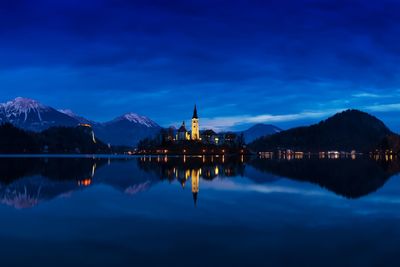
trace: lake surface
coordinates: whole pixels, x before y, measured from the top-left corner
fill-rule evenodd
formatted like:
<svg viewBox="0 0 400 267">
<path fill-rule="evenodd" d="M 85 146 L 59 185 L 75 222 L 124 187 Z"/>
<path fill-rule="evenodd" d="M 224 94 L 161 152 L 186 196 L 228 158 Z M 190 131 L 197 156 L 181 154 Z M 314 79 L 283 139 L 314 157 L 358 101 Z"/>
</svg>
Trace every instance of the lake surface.
<svg viewBox="0 0 400 267">
<path fill-rule="evenodd" d="M 394 160 L 348 159 L 317 159 L 283 160 L 210 157 L 94 158 L 90 157 L 46 158 L 37 157 L 23 158 L 1 157 L 0 162 L 0 260 L 2 266 L 399 266 L 400 234 L 400 163 Z"/>
</svg>

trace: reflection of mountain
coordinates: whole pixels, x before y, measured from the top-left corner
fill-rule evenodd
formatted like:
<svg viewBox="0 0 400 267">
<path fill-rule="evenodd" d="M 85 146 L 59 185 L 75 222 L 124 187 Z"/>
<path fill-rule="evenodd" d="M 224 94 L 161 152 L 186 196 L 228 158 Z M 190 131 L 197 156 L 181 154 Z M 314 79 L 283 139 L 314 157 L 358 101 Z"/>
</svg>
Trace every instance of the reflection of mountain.
<svg viewBox="0 0 400 267">
<path fill-rule="evenodd" d="M 77 158 L 2 158 L 0 161 L 0 203 L 6 204 L 18 208 L 26 208 L 35 206 L 41 202 L 55 198 L 62 195 L 67 195 L 75 191 L 80 190 L 90 185 L 99 184 L 106 184 L 126 194 L 134 194 L 147 189 L 155 182 L 159 180 L 155 175 L 152 176 L 139 169 L 136 161 L 128 160 L 110 160 L 110 164 L 105 166 L 109 159 Z"/>
<path fill-rule="evenodd" d="M 361 158 L 356 160 L 346 159 L 337 160 L 323 159 L 291 160 L 292 161 L 282 160 L 271 160 L 255 159 L 249 162 L 250 165 L 264 172 L 273 174 L 297 180 L 315 183 L 337 194 L 350 198 L 358 198 L 374 192 L 384 185 L 389 178 L 400 171 L 400 165 L 398 161 L 377 162 L 367 158 Z"/>
<path fill-rule="evenodd" d="M 101 166 L 106 162 L 105 160 L 86 158 L 26 158 L 2 158 L 0 161 L 0 202 L 6 204 L 19 208 L 25 208 L 34 206 L 42 201 L 52 199 L 60 195 L 65 194 L 78 189 L 83 184 L 82 181 L 87 181 L 92 180 L 96 166 Z"/>
<path fill-rule="evenodd" d="M 103 184 L 111 187 L 125 194 L 134 194 L 147 190 L 161 180 L 177 181 L 184 187 L 190 185 L 195 203 L 201 194 L 201 186 L 202 180 L 212 180 L 218 177 L 222 178 L 227 177 L 244 176 L 256 183 L 268 183 L 278 181 L 280 177 L 314 183 L 345 197 L 352 198 L 362 197 L 379 189 L 389 178 L 400 170 L 400 162 L 394 161 L 375 161 L 365 158 L 355 160 L 345 159 L 341 160 L 319 159 L 291 160 L 273 160 L 253 159 L 247 162 L 245 158 L 211 157 L 145 157 L 141 158 L 119 159 L 69 158 L 0 158 L 0 203 L 19 208 L 33 207 L 41 202 L 50 200 L 96 184 Z"/>
<path fill-rule="evenodd" d="M 12 206 L 16 208 L 29 208 L 35 206 L 43 201 L 49 200 L 61 195 L 66 194 L 70 192 L 78 189 L 76 182 L 72 181 L 59 181 L 53 180 L 39 176 L 30 176 L 15 181 L 7 185 L 0 186 L 0 203 Z"/>
<path fill-rule="evenodd" d="M 98 170 L 94 180 L 94 184 L 105 184 L 111 186 L 117 190 L 129 194 L 134 194 L 146 190 L 159 181 L 159 179 L 156 175 L 146 172 L 139 167 L 139 161 L 134 160 L 130 159 L 121 159 L 117 160 L 113 160 L 107 165 Z"/>
<path fill-rule="evenodd" d="M 252 182 L 261 184 L 268 183 L 272 183 L 277 181 L 281 179 L 281 177 L 273 174 L 261 171 L 253 166 L 248 164 L 246 167 L 244 175 L 252 181 Z"/>
</svg>

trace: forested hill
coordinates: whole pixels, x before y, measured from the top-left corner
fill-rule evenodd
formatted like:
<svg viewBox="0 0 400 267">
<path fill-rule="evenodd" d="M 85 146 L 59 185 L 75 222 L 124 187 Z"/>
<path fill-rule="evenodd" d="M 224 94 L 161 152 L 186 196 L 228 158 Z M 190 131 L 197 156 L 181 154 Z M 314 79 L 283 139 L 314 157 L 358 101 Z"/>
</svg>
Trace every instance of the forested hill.
<svg viewBox="0 0 400 267">
<path fill-rule="evenodd" d="M 9 123 L 0 124 L 0 154 L 18 154 L 22 153 L 26 154 L 33 153 L 87 153 L 109 153 L 110 151 L 109 147 L 101 141 L 94 138 L 92 128 L 83 126 L 71 127 L 57 127 L 51 128 L 39 133 L 27 131 L 18 128 Z"/>
<path fill-rule="evenodd" d="M 380 147 L 384 144 L 393 143 L 393 139 L 397 140 L 399 136 L 395 134 L 381 121 L 375 117 L 367 113 L 357 110 L 347 110 L 318 123 L 307 127 L 299 127 L 288 130 L 269 136 L 258 139 L 251 143 L 250 146 L 254 151 L 265 151 L 277 149 L 289 149 L 315 152 L 319 151 L 336 150 L 340 150 L 349 151 L 354 150 L 368 152 Z M 391 142 L 384 141 L 390 138 Z"/>
</svg>

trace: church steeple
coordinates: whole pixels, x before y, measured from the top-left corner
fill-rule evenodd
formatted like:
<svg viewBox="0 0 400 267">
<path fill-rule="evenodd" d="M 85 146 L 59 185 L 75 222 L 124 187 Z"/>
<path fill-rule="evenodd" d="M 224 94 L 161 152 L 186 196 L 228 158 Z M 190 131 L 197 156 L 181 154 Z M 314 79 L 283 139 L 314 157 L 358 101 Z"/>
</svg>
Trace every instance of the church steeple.
<svg viewBox="0 0 400 267">
<path fill-rule="evenodd" d="M 192 124 L 191 139 L 196 141 L 200 140 L 199 124 L 199 120 L 197 112 L 197 107 L 195 104 L 194 109 L 192 121 Z"/>
<path fill-rule="evenodd" d="M 198 119 L 197 108 L 196 104 L 194 107 L 193 117 L 192 118 Z"/>
</svg>

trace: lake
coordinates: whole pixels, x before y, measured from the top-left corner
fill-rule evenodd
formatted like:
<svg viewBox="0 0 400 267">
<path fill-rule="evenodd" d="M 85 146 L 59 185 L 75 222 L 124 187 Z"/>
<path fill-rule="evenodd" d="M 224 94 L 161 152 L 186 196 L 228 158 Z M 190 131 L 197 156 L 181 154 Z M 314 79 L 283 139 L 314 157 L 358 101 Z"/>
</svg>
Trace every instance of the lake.
<svg viewBox="0 0 400 267">
<path fill-rule="evenodd" d="M 4 157 L 0 158 L 0 256 L 2 266 L 297 266 L 399 266 L 400 230 L 400 162 L 395 160 L 373 160 L 368 158 L 346 159 L 304 159 L 280 160 L 238 157 L 112 157 L 64 156 L 42 157 Z"/>
</svg>

